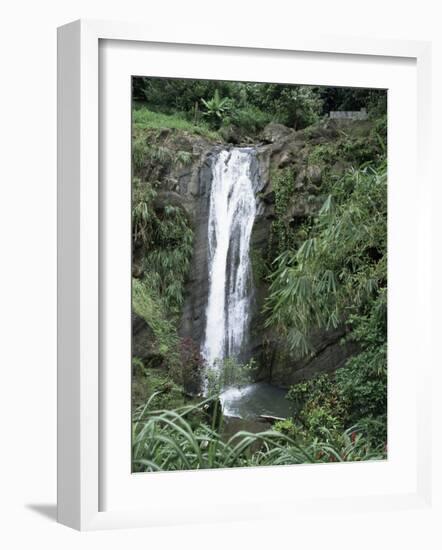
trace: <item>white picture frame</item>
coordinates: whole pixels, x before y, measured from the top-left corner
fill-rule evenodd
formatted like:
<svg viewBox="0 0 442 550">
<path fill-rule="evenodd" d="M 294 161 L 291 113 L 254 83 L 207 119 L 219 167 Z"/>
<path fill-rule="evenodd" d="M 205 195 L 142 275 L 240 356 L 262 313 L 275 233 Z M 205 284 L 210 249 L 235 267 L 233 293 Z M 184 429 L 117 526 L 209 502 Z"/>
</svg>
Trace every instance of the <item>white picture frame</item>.
<svg viewBox="0 0 442 550">
<path fill-rule="evenodd" d="M 100 343 L 102 324 L 100 305 L 106 295 L 100 283 L 103 277 L 102 242 L 100 212 L 103 207 L 100 189 L 100 111 L 100 44 L 109 41 L 129 47 L 142 44 L 165 44 L 177 50 L 197 48 L 210 58 L 215 49 L 228 48 L 229 55 L 234 57 L 254 52 L 282 57 L 291 52 L 353 60 L 357 63 L 373 58 L 393 64 L 407 59 L 415 65 L 417 125 L 410 123 L 415 142 L 413 150 L 419 175 L 417 244 L 419 262 L 411 279 L 416 286 L 415 315 L 429 310 L 431 281 L 429 251 L 425 244 L 430 238 L 430 213 L 424 208 L 432 196 L 426 156 L 429 145 L 429 123 L 431 112 L 429 93 L 430 65 L 430 44 L 422 42 L 367 40 L 340 36 L 311 38 L 296 36 L 283 38 L 277 43 L 267 44 L 264 38 L 212 42 L 203 35 L 190 37 L 185 35 L 163 36 L 136 24 L 94 21 L 76 21 L 60 28 L 58 32 L 58 354 L 58 522 L 80 530 L 255 518 L 264 517 L 263 503 L 278 499 L 278 490 L 271 490 L 287 480 L 292 470 L 284 469 L 268 474 L 259 498 L 252 494 L 246 507 L 245 500 L 227 510 L 221 496 L 217 506 L 209 507 L 193 498 L 186 509 L 177 497 L 175 506 L 169 504 L 138 506 L 129 505 L 128 496 L 108 509 L 103 506 L 102 485 L 106 477 L 102 455 L 109 449 L 103 442 L 103 389 L 100 382 L 103 372 Z M 362 510 L 408 508 L 429 506 L 431 499 L 430 402 L 431 347 L 427 345 L 430 332 L 423 321 L 419 330 L 422 337 L 419 352 L 428 355 L 420 364 L 420 378 L 414 386 L 417 407 L 410 409 L 415 430 L 413 460 L 407 467 L 413 470 L 413 483 L 408 487 L 355 494 L 332 495 L 313 490 L 312 497 L 291 498 L 281 495 L 291 512 L 325 508 L 333 504 L 335 510 L 345 511 L 357 507 Z M 165 473 L 150 480 L 155 487 L 167 486 L 171 496 L 177 484 L 184 491 L 189 479 L 204 475 L 204 484 L 220 487 L 227 481 L 253 484 L 254 476 L 265 475 L 251 469 L 234 471 Z M 352 483 L 367 472 L 357 471 L 350 465 L 344 465 L 351 470 Z M 315 470 L 322 481 L 330 475 L 330 469 Z"/>
</svg>

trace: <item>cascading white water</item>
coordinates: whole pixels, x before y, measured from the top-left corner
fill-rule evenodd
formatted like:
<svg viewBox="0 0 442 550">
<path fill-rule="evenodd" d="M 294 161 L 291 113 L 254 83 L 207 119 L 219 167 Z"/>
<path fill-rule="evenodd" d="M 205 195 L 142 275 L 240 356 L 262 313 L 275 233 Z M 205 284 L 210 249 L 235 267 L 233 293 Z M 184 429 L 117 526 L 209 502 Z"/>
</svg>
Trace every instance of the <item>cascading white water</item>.
<svg viewBox="0 0 442 550">
<path fill-rule="evenodd" d="M 249 252 L 250 239 L 256 212 L 256 205 L 252 177 L 253 150 L 248 147 L 220 151 L 213 163 L 208 225 L 209 253 L 208 257 L 209 287 L 208 301 L 206 313 L 206 331 L 201 351 L 210 369 L 214 369 L 227 357 L 237 357 L 240 353 L 248 332 L 250 317 L 251 274 Z"/>
</svg>

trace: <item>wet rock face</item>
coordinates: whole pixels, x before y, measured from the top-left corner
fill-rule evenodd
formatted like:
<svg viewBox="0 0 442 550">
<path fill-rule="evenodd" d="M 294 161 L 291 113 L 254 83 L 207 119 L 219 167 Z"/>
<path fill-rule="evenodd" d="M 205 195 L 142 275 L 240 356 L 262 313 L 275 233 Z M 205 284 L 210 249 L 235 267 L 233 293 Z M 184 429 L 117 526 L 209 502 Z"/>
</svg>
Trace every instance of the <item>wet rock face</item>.
<svg viewBox="0 0 442 550">
<path fill-rule="evenodd" d="M 280 387 L 287 387 L 323 373 L 331 373 L 343 366 L 349 358 L 360 351 L 359 346 L 356 342 L 343 343 L 342 340 L 346 333 L 345 326 L 334 330 L 318 330 L 311 338 L 313 351 L 310 355 L 301 359 L 290 358 L 285 352 L 284 342 L 279 342 L 275 339 L 274 345 L 266 348 L 265 360 L 261 361 L 261 370 L 258 376 Z"/>
<path fill-rule="evenodd" d="M 204 334 L 205 320 L 205 313 L 208 297 L 208 219 L 213 156 L 216 149 L 205 153 L 199 164 L 198 173 L 194 179 L 191 192 L 193 203 L 193 215 L 194 249 L 188 279 L 185 286 L 185 299 L 180 326 L 180 334 L 184 337 L 190 337 L 200 345 Z"/>
</svg>

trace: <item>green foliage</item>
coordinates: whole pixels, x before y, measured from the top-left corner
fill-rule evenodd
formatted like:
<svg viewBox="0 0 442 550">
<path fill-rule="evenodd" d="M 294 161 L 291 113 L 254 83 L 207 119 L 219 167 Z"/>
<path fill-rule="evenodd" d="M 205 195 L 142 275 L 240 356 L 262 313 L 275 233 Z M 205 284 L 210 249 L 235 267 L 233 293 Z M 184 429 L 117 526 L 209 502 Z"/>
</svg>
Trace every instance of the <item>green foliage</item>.
<svg viewBox="0 0 442 550">
<path fill-rule="evenodd" d="M 316 165 L 331 165 L 341 159 L 340 158 L 337 149 L 336 144 L 330 143 L 316 145 L 311 152 L 308 159 L 309 164 Z"/>
<path fill-rule="evenodd" d="M 253 135 L 258 134 L 268 123 L 272 121 L 274 117 L 269 113 L 264 111 L 253 105 L 247 105 L 243 107 L 232 107 L 228 115 L 224 117 L 223 122 L 224 125 L 233 124 L 244 134 Z"/>
<path fill-rule="evenodd" d="M 299 414 L 309 403 L 314 402 L 319 406 L 328 405 L 328 401 L 330 401 L 333 408 L 338 405 L 333 385 L 329 376 L 324 374 L 316 376 L 315 378 L 297 384 L 291 387 L 286 397 L 294 403 L 296 413 Z"/>
<path fill-rule="evenodd" d="M 201 98 L 201 102 L 205 108 L 204 114 L 210 122 L 211 126 L 217 129 L 221 126 L 222 121 L 231 110 L 232 108 L 232 104 L 230 99 L 226 97 L 222 98 L 221 97 L 218 89 L 216 89 L 213 97 L 207 101 L 203 98 Z"/>
<path fill-rule="evenodd" d="M 356 428 L 325 440 L 315 439 L 305 444 L 301 444 L 296 440 L 280 431 L 270 430 L 254 434 L 247 432 L 238 432 L 225 441 L 213 420 L 212 425 L 203 422 L 196 426 L 189 420 L 189 416 L 204 408 L 211 399 L 196 406 L 186 406 L 173 410 L 152 410 L 156 397 L 154 393 L 144 408 L 140 409 L 134 416 L 132 438 L 132 463 L 134 472 L 168 471 L 251 466 L 300 464 L 305 463 L 370 460 L 383 459 L 385 455 L 382 449 L 373 448 Z"/>
<path fill-rule="evenodd" d="M 185 405 L 185 400 L 181 386 L 176 384 L 168 374 L 167 370 L 161 369 L 156 369 L 145 367 L 142 361 L 138 358 L 133 358 L 132 363 L 133 374 L 132 383 L 132 400 L 134 409 L 144 405 L 154 394 L 157 406 L 161 408 L 168 408 L 172 409 Z"/>
<path fill-rule="evenodd" d="M 255 286 L 259 285 L 263 280 L 264 282 L 270 273 L 269 265 L 267 263 L 263 255 L 263 252 L 257 248 L 251 248 L 250 253 L 250 259 L 251 263 L 254 282 Z"/>
<path fill-rule="evenodd" d="M 322 102 L 315 88 L 307 86 L 192 80 L 143 78 L 133 78 L 133 93 L 135 107 L 133 121 L 135 126 L 180 128 L 195 133 L 206 133 L 208 129 L 203 120 L 207 120 L 211 128 L 217 129 L 223 124 L 234 124 L 247 134 L 257 134 L 268 122 L 277 121 L 298 129 L 303 128 L 318 120 L 321 110 Z M 144 104 L 144 109 L 139 107 Z"/>
<path fill-rule="evenodd" d="M 179 112 L 175 112 L 172 114 L 168 114 L 152 111 L 142 104 L 134 105 L 132 112 L 132 119 L 134 130 L 139 131 L 149 129 L 161 129 L 165 128 L 176 129 L 203 136 L 211 140 L 219 140 L 219 135 L 208 127 L 210 126 L 202 120 L 196 124 L 187 119 L 185 115 Z"/>
<path fill-rule="evenodd" d="M 144 130 L 134 129 L 132 142 L 133 176 L 137 184 L 141 180 L 145 182 L 149 182 L 154 189 L 158 189 L 161 186 L 164 179 L 174 166 L 180 168 L 189 165 L 192 161 L 193 156 L 191 151 L 177 149 L 172 139 L 170 144 L 166 138 L 168 132 L 163 129 L 153 130 L 152 129 Z"/>
<path fill-rule="evenodd" d="M 176 364 L 178 360 L 178 338 L 175 325 L 172 320 L 167 317 L 163 302 L 157 288 L 150 280 L 149 275 L 142 279 L 132 279 L 132 307 L 134 312 L 146 322 L 153 332 L 155 339 L 155 347 L 157 352 L 168 359 L 168 364 Z"/>
<path fill-rule="evenodd" d="M 134 138 L 132 144 L 132 154 L 134 169 L 135 173 L 141 170 L 147 165 L 156 165 L 164 166 L 172 162 L 172 152 L 166 147 L 159 145 L 149 144 L 143 136 L 139 135 Z"/>
<path fill-rule="evenodd" d="M 189 269 L 193 246 L 193 232 L 186 213 L 182 208 L 168 204 L 156 203 L 157 192 L 151 184 L 134 179 L 133 184 L 132 219 L 134 245 L 143 247 L 143 266 L 146 279 L 149 285 L 162 300 L 168 312 L 178 314 L 183 302 L 183 285 Z"/>
<path fill-rule="evenodd" d="M 275 102 L 275 108 L 276 112 L 280 113 L 281 122 L 296 129 L 300 129 L 310 125 L 318 120 L 322 105 L 314 90 L 310 87 L 306 86 L 298 86 L 290 88 L 284 88 L 279 97 Z"/>
<path fill-rule="evenodd" d="M 387 389 L 386 366 L 385 357 L 375 358 L 371 349 L 370 352 L 364 351 L 348 361 L 345 366 L 337 370 L 334 375 L 325 374 L 319 375 L 307 381 L 292 386 L 286 397 L 293 402 L 295 410 L 294 418 L 281 424 L 280 429 L 284 432 L 308 441 L 316 437 L 322 438 L 333 437 L 356 424 L 374 446 L 381 447 L 385 445 L 387 437 L 386 410 Z"/>
<path fill-rule="evenodd" d="M 141 136 L 134 136 L 132 143 L 132 158 L 133 168 L 134 172 L 138 172 L 144 167 L 145 159 L 148 154 L 148 147 L 145 139 Z"/>
<path fill-rule="evenodd" d="M 292 438 L 296 438 L 299 434 L 299 430 L 297 426 L 292 418 L 286 418 L 286 419 L 275 422 L 273 426 L 274 430 L 284 434 Z"/>
<path fill-rule="evenodd" d="M 388 123 L 386 110 L 375 119 L 373 128 L 372 133 L 377 139 L 381 150 L 385 155 L 386 153 L 387 135 Z"/>
<path fill-rule="evenodd" d="M 134 244 L 141 243 L 149 248 L 153 245 L 156 227 L 159 223 L 154 207 L 154 201 L 157 194 L 152 185 L 146 184 L 142 184 L 138 178 L 134 178 L 132 184 L 132 231 Z"/>
<path fill-rule="evenodd" d="M 219 127 L 221 120 L 226 124 L 234 124 L 248 134 L 256 134 L 270 121 L 280 122 L 296 129 L 302 129 L 317 121 L 319 117 L 333 110 L 358 110 L 365 107 L 373 118 L 378 118 L 386 113 L 386 90 L 380 90 L 340 88 L 297 85 L 181 79 L 172 79 L 137 77 L 133 79 L 133 97 L 135 106 L 143 104 L 150 110 L 143 115 L 134 111 L 134 123 L 160 128 L 175 127 L 196 133 L 209 131 L 203 120 L 208 118 L 212 126 Z M 208 114 L 202 119 L 200 115 L 202 110 Z M 171 115 L 170 119 L 164 119 L 166 115 Z"/>
<path fill-rule="evenodd" d="M 263 111 L 272 113 L 274 120 L 296 129 L 301 129 L 317 121 L 321 112 L 322 102 L 317 91 L 313 87 L 298 85 L 264 84 L 251 83 L 247 85 L 248 98 L 250 103 L 252 103 Z"/>
<path fill-rule="evenodd" d="M 154 110 L 161 111 L 167 113 L 192 113 L 202 97 L 207 101 L 214 96 L 217 89 L 222 97 L 229 96 L 232 88 L 231 83 L 227 82 L 204 80 L 180 79 L 154 78 L 133 78 L 133 91 L 134 99 L 144 101 Z"/>
<path fill-rule="evenodd" d="M 384 287 L 365 314 L 352 316 L 349 321 L 352 328 L 351 338 L 361 345 L 361 352 L 348 360 L 345 367 L 337 371 L 335 376 L 336 382 L 345 404 L 349 424 L 357 423 L 365 427 L 365 431 L 375 440 L 387 440 L 387 424 L 386 420 L 387 408 L 387 344 L 386 340 L 387 326 L 387 304 L 386 291 Z"/>
<path fill-rule="evenodd" d="M 172 379 L 184 385 L 188 382 L 190 370 L 183 362 L 180 352 L 180 340 L 177 333 L 176 320 L 180 313 L 184 298 L 184 284 L 189 269 L 192 252 L 193 232 L 184 209 L 157 201 L 157 192 L 151 184 L 134 179 L 133 184 L 132 217 L 133 239 L 135 251 L 141 248 L 143 252 L 141 263 L 143 268 L 140 277 L 132 279 L 132 310 L 147 323 L 153 333 L 152 352 L 162 358 L 162 362 Z"/>
<path fill-rule="evenodd" d="M 386 105 L 387 97 L 386 90 L 379 89 L 332 87 L 317 87 L 315 90 L 323 103 L 323 113 L 327 113 L 330 111 L 357 111 L 364 107 L 374 119 L 386 111 Z"/>
<path fill-rule="evenodd" d="M 290 168 L 288 167 L 282 170 L 274 171 L 271 175 L 272 188 L 275 194 L 275 212 L 277 216 L 282 217 L 285 215 L 288 206 L 293 196 L 294 186 L 294 176 Z"/>
<path fill-rule="evenodd" d="M 362 167 L 366 164 L 380 162 L 385 158 L 386 148 L 386 129 L 381 122 L 377 121 L 368 135 L 359 137 L 352 134 L 348 134 L 341 130 L 339 139 L 334 142 L 319 144 L 314 147 L 308 157 L 308 163 L 311 165 L 320 165 L 323 169 L 325 178 L 329 184 L 329 188 L 333 188 L 336 180 L 330 177 L 333 167 L 337 163 L 347 163 L 354 167 Z"/>
<path fill-rule="evenodd" d="M 308 237 L 297 250 L 286 250 L 277 258 L 267 303 L 268 324 L 278 327 L 282 332 L 287 334 L 291 347 L 304 355 L 309 352 L 308 334 L 315 328 L 336 328 L 352 315 L 360 314 L 369 309 L 375 303 L 382 288 L 386 286 L 386 248 L 387 238 L 386 215 L 387 202 L 386 185 L 386 166 L 382 165 L 378 168 L 369 167 L 359 170 L 351 170 L 343 177 L 337 180 L 330 195 L 325 200 Z"/>
<path fill-rule="evenodd" d="M 275 219 L 272 223 L 270 240 L 269 241 L 269 247 L 271 251 L 270 257 L 274 258 L 275 252 L 278 254 L 291 247 L 294 236 L 293 230 L 290 227 L 286 216 L 287 210 L 292 199 L 294 190 L 294 175 L 290 167 L 280 170 L 274 170 L 271 174 L 272 189 L 275 194 Z"/>
<path fill-rule="evenodd" d="M 387 355 L 386 332 L 386 289 L 382 289 L 369 314 L 352 316 L 349 322 L 353 329 L 350 338 L 359 343 L 361 351 L 347 361 L 345 366 L 337 370 L 334 375 L 322 375 L 294 386 L 288 391 L 288 398 L 294 402 L 296 411 L 296 418 L 306 438 L 310 438 L 326 427 L 333 432 L 340 431 L 344 428 L 357 424 L 375 446 L 385 444 L 387 437 Z"/>
<path fill-rule="evenodd" d="M 132 359 L 132 369 L 134 374 L 140 374 L 144 373 L 144 366 L 143 362 L 140 357 L 133 356 Z"/>
<path fill-rule="evenodd" d="M 323 437 L 325 432 L 331 433 L 342 432 L 344 428 L 345 420 L 345 409 L 342 397 L 332 379 L 327 375 L 321 375 L 309 380 L 291 387 L 286 397 L 295 404 L 295 415 L 298 423 L 300 424 L 299 431 L 306 438 Z"/>
<path fill-rule="evenodd" d="M 187 151 L 178 151 L 175 158 L 175 162 L 180 165 L 185 166 L 190 165 L 192 162 L 192 153 L 191 153 Z"/>
<path fill-rule="evenodd" d="M 287 248 L 276 260 L 267 306 L 268 318 L 267 324 L 286 335 L 294 357 L 307 355 L 311 349 L 309 336 L 314 329 L 331 329 L 346 324 L 348 328 L 347 340 L 353 340 L 360 349 L 334 376 L 324 375 L 292 387 L 287 395 L 295 404 L 297 411 L 291 433 L 308 441 L 315 437 L 323 437 L 324 429 L 333 437 L 356 424 L 363 430 L 368 440 L 377 447 L 386 443 L 387 370 L 387 295 L 386 291 L 387 275 L 387 183 L 385 162 L 375 167 L 369 166 L 357 170 L 351 169 L 342 177 L 334 181 L 319 213 L 310 227 L 306 238 L 298 248 Z"/>
</svg>

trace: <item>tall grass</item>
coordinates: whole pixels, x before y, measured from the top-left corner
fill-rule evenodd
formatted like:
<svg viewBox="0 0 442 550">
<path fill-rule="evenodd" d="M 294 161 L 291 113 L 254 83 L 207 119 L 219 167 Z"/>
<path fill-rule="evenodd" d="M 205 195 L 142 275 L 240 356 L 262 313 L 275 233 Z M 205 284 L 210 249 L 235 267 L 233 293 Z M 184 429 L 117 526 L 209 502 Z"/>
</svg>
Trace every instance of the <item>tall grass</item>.
<svg viewBox="0 0 442 550">
<path fill-rule="evenodd" d="M 363 436 L 354 428 L 348 430 L 336 441 L 326 442 L 316 439 L 302 445 L 288 436 L 275 430 L 266 430 L 256 434 L 241 430 L 225 441 L 219 426 L 219 411 L 214 400 L 215 413 L 210 423 L 199 423 L 197 427 L 193 426 L 188 417 L 211 404 L 213 397 L 195 406 L 186 406 L 173 410 L 152 410 L 152 404 L 157 394 L 153 394 L 146 405 L 134 415 L 132 440 L 133 450 L 133 472 L 172 471 L 257 466 L 289 465 L 293 464 L 373 460 L 384 459 L 384 453 L 378 449 L 372 449 Z"/>
<path fill-rule="evenodd" d="M 218 133 L 210 129 L 208 125 L 203 121 L 198 122 L 198 124 L 194 124 L 179 113 L 170 114 L 166 114 L 149 110 L 144 106 L 135 106 L 132 113 L 132 121 L 135 129 L 144 129 L 148 128 L 155 129 L 169 128 L 174 129 L 178 129 L 206 137 L 206 138 L 219 141 L 220 137 Z"/>
</svg>

